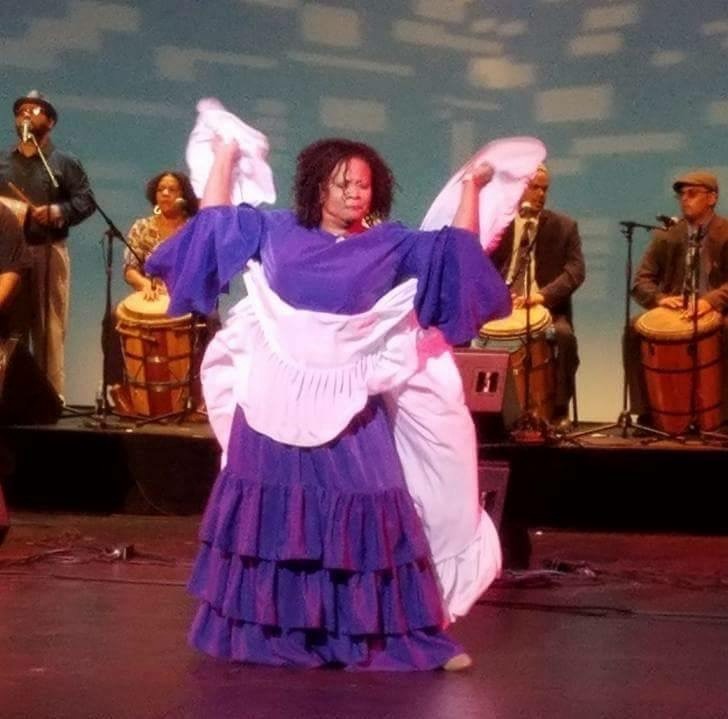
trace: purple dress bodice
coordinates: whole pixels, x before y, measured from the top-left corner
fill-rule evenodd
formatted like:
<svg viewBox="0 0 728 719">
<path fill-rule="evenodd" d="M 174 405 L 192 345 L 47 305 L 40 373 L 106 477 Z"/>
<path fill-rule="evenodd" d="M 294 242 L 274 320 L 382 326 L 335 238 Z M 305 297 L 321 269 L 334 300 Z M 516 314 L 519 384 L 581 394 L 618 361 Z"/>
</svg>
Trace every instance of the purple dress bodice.
<svg viewBox="0 0 728 719">
<path fill-rule="evenodd" d="M 415 306 L 422 327 L 438 326 L 452 344 L 469 340 L 483 323 L 510 313 L 510 297 L 501 277 L 481 249 L 476 236 L 470 232 L 446 227 L 439 231 L 416 231 L 394 222 L 382 223 L 360 234 L 339 238 L 318 228 L 310 229 L 301 226 L 291 211 L 262 211 L 246 205 L 235 207 L 209 208 L 199 213 L 181 231 L 161 245 L 147 262 L 146 272 L 165 279 L 171 294 L 170 314 L 181 314 L 192 311 L 207 313 L 213 308 L 216 298 L 250 258 L 261 262 L 270 286 L 284 301 L 297 308 L 343 314 L 355 314 L 369 309 L 385 294 L 406 279 L 417 278 L 418 284 Z"/>
</svg>

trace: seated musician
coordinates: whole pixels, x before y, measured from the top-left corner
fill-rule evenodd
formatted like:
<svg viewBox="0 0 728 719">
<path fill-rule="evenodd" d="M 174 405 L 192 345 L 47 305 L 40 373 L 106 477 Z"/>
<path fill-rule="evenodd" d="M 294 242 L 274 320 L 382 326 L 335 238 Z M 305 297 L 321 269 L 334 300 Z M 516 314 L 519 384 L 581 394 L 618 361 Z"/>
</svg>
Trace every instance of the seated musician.
<svg viewBox="0 0 728 719">
<path fill-rule="evenodd" d="M 575 376 L 579 362 L 576 339 L 573 328 L 571 296 L 585 279 L 585 265 L 577 223 L 568 216 L 544 208 L 550 184 L 548 169 L 542 164 L 528 184 L 521 199 L 521 211 L 506 229 L 501 242 L 492 255 L 492 259 L 511 288 L 514 308 L 539 305 L 545 306 L 551 313 L 554 327 L 556 352 L 556 391 L 553 424 L 559 431 L 569 431 L 569 404 L 574 392 Z M 526 266 L 522 243 L 526 234 L 534 240 L 532 259 L 532 282 L 529 293 L 526 288 Z"/>
<path fill-rule="evenodd" d="M 165 170 L 152 177 L 146 184 L 145 195 L 153 209 L 150 215 L 138 219 L 132 224 L 127 237 L 128 246 L 124 253 L 124 280 L 135 290 L 142 293 L 142 297 L 151 304 L 167 294 L 163 281 L 146 276 L 143 267 L 145 262 L 155 249 L 185 225 L 188 219 L 198 212 L 199 201 L 195 194 L 188 176 L 182 172 Z M 111 397 L 116 409 L 125 414 L 133 414 L 127 394 L 123 389 L 123 362 L 119 337 L 114 333 L 113 340 L 106 349 Z M 166 306 L 159 311 L 164 313 Z"/>
<path fill-rule="evenodd" d="M 635 273 L 632 288 L 632 296 L 639 305 L 648 310 L 657 307 L 665 307 L 688 315 L 688 298 L 692 293 L 688 264 L 689 256 L 689 238 L 699 232 L 702 239 L 699 244 L 699 285 L 697 289 L 697 315 L 700 317 L 714 309 L 725 317 L 728 310 L 728 220 L 715 212 L 719 194 L 718 179 L 710 172 L 698 170 L 689 172 L 677 178 L 672 186 L 680 205 L 681 219 L 671 227 L 656 231 Z M 632 330 L 626 355 L 632 412 L 638 415 L 640 423 L 649 424 L 643 371 L 639 369 L 639 339 Z M 726 333 L 724 319 L 724 362 L 728 355 L 725 350 Z"/>
</svg>

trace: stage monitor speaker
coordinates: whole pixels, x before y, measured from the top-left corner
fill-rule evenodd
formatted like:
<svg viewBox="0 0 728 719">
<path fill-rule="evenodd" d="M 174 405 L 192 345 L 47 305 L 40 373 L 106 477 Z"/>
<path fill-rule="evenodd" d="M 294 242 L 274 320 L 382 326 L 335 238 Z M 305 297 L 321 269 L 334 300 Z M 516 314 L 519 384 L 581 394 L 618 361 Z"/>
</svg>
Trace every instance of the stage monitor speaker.
<svg viewBox="0 0 728 719">
<path fill-rule="evenodd" d="M 52 386 L 27 349 L 16 337 L 0 340 L 0 425 L 19 424 L 54 424 L 61 417 L 62 403 Z"/>
<path fill-rule="evenodd" d="M 474 417 L 480 440 L 493 439 L 504 435 L 513 426 L 521 411 L 516 391 L 513 375 L 509 368 L 510 352 L 503 350 L 489 350 L 465 348 L 454 348 L 454 357 L 462 379 L 466 405 Z"/>
<path fill-rule="evenodd" d="M 485 460 L 478 463 L 478 481 L 481 507 L 486 510 L 497 530 L 501 528 L 510 472 L 510 463 L 503 460 Z"/>
</svg>

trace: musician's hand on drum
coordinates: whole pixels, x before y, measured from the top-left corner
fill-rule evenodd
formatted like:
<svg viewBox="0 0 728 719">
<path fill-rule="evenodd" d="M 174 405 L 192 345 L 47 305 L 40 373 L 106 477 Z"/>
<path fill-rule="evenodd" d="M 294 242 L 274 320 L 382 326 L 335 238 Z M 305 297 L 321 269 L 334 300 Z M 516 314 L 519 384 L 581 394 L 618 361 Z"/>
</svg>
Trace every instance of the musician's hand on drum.
<svg viewBox="0 0 728 719">
<path fill-rule="evenodd" d="M 147 278 L 143 278 L 143 285 L 141 289 L 144 299 L 148 301 L 156 301 L 159 295 L 159 290 L 155 284 L 153 279 Z"/>
<path fill-rule="evenodd" d="M 540 293 L 537 292 L 532 294 L 527 298 L 523 296 L 512 295 L 512 304 L 514 309 L 521 309 L 529 306 L 531 307 L 544 304 L 544 296 Z"/>
<path fill-rule="evenodd" d="M 481 189 L 490 182 L 494 174 L 494 170 L 492 166 L 486 162 L 484 162 L 476 166 L 471 165 L 467 167 L 462 179 L 463 183 L 472 182 L 475 187 L 479 190 Z"/>
<path fill-rule="evenodd" d="M 658 306 L 668 308 L 668 309 L 679 310 L 683 308 L 683 301 L 682 297 L 678 296 L 670 296 L 661 298 L 658 302 Z"/>
<path fill-rule="evenodd" d="M 681 316 L 687 319 L 691 319 L 694 313 L 698 318 L 703 316 L 713 309 L 709 302 L 702 298 L 698 298 L 696 306 L 691 299 L 687 310 L 683 311 Z M 695 311 L 693 310 L 695 306 Z"/>
<path fill-rule="evenodd" d="M 63 223 L 63 215 L 58 205 L 54 204 L 49 205 L 33 206 L 30 209 L 31 215 L 36 222 L 44 226 L 53 227 L 60 227 Z"/>
</svg>

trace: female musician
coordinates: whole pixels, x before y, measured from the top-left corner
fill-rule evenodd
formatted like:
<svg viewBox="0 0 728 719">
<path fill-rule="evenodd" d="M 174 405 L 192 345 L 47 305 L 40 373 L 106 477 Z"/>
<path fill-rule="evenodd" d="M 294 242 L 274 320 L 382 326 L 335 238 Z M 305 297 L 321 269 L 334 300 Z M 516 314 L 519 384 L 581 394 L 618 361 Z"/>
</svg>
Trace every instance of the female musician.
<svg viewBox="0 0 728 719">
<path fill-rule="evenodd" d="M 196 214 L 199 208 L 199 201 L 194 192 L 189 177 L 180 171 L 164 170 L 153 177 L 146 183 L 145 196 L 154 209 L 151 215 L 135 220 L 128 234 L 128 246 L 124 254 L 124 279 L 136 291 L 142 293 L 142 299 L 150 306 L 167 292 L 161 280 L 153 280 L 144 273 L 143 264 L 156 248 L 184 226 L 190 217 Z M 124 377 L 121 338 L 117 338 L 114 332 L 114 340 L 107 349 L 110 396 L 115 408 L 120 414 L 131 415 L 137 414 Z M 196 346 L 191 359 L 192 384 L 191 391 L 195 407 L 202 408 L 198 376 L 199 362 L 208 337 L 217 329 L 217 317 L 208 317 L 209 327 L 195 330 Z M 164 312 L 166 307 L 166 296 L 164 305 L 159 311 Z M 200 410 L 197 415 L 204 416 Z"/>
<path fill-rule="evenodd" d="M 143 292 L 146 300 L 154 300 L 165 290 L 162 284 L 155 285 L 143 272 L 143 264 L 156 248 L 184 225 L 190 217 L 197 213 L 199 205 L 188 176 L 184 173 L 165 170 L 149 180 L 146 187 L 146 196 L 153 208 L 153 214 L 135 221 L 128 234 L 128 242 L 132 249 L 126 248 L 125 256 L 124 278 L 135 290 Z"/>
</svg>

